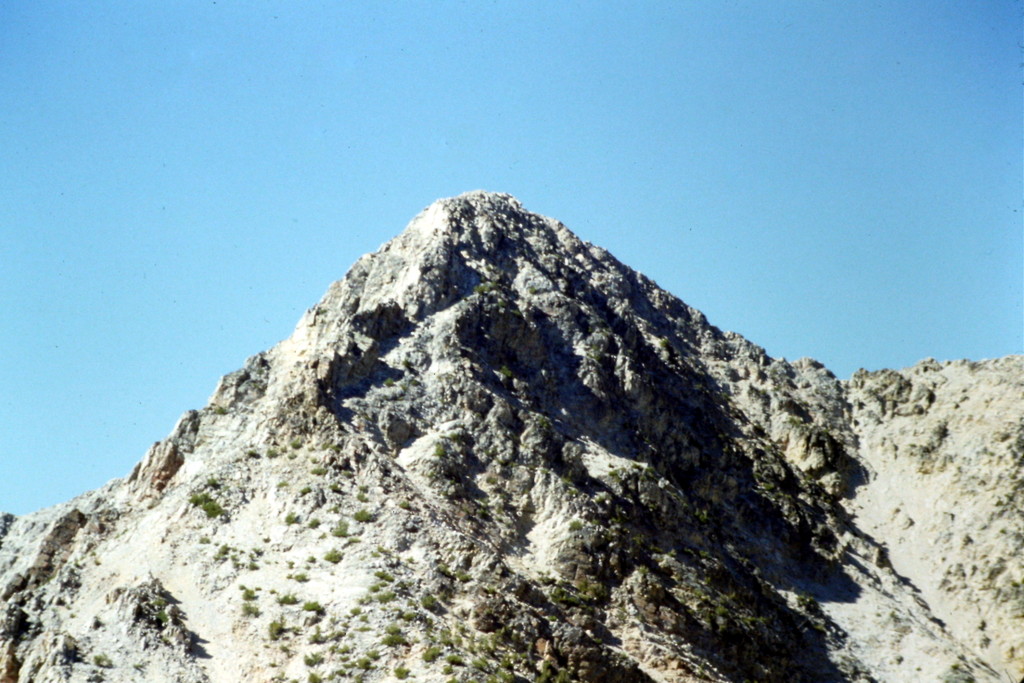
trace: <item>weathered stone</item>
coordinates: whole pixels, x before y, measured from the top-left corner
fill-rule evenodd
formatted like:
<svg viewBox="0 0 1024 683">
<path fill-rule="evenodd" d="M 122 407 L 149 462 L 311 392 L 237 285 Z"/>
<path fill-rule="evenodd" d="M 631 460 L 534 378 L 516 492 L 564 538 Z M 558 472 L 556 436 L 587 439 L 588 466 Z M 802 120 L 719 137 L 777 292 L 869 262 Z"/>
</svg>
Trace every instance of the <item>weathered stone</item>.
<svg viewBox="0 0 1024 683">
<path fill-rule="evenodd" d="M 154 445 L 129 476 L 60 506 L 22 517 L 0 516 L 0 585 L 6 606 L 0 628 L 0 682 L 108 680 L 190 683 L 328 678 L 335 671 L 381 682 L 406 667 L 418 681 L 475 680 L 499 675 L 606 683 L 772 681 L 999 681 L 1002 672 L 1024 673 L 1021 470 L 1024 453 L 1024 363 L 1019 357 L 976 363 L 928 361 L 905 371 L 862 372 L 843 383 L 817 361 L 772 359 L 758 346 L 709 324 L 704 316 L 551 219 L 531 214 L 510 196 L 478 192 L 435 202 L 381 250 L 363 258 L 304 315 L 290 337 L 221 380 L 207 407 L 186 413 L 167 439 Z"/>
</svg>

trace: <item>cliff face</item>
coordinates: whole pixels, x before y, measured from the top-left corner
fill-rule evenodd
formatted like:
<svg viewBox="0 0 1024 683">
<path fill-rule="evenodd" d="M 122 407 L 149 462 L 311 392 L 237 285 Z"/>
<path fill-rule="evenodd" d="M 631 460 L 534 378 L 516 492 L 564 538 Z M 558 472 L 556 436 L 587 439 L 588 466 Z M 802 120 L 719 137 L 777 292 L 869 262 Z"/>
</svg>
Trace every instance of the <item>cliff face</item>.
<svg viewBox="0 0 1024 683">
<path fill-rule="evenodd" d="M 0 517 L 0 681 L 484 680 L 679 681 L 996 681 L 1024 673 L 1024 571 L 1020 563 L 1024 368 L 1019 357 L 977 364 L 928 362 L 903 372 L 860 373 L 844 384 L 816 362 L 771 359 L 755 344 L 711 326 L 701 314 L 550 219 L 529 213 L 508 195 L 472 193 L 428 206 L 399 237 L 359 261 L 300 322 L 292 336 L 222 379 L 206 408 L 186 413 L 168 438 L 154 445 L 130 475 L 62 505 L 20 518 Z"/>
<path fill-rule="evenodd" d="M 1024 671 L 1024 561 L 1024 419 L 1024 358 L 1017 356 L 976 363 L 965 361 L 941 364 L 929 360 L 901 372 L 857 373 L 848 384 L 852 421 L 860 442 L 859 457 L 869 476 L 849 505 L 862 528 L 885 543 L 893 568 L 911 582 L 934 613 L 958 639 L 1000 670 L 1011 672 L 1019 679 Z"/>
</svg>

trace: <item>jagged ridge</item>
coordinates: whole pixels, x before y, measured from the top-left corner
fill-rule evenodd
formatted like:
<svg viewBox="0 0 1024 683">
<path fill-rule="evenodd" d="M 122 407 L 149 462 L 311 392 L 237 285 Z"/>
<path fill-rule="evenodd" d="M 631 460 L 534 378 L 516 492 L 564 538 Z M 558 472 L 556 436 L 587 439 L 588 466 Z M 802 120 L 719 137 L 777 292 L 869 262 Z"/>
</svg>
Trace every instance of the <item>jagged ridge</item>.
<svg viewBox="0 0 1024 683">
<path fill-rule="evenodd" d="M 730 680 L 926 680 L 959 675 L 997 680 L 961 628 L 955 638 L 889 563 L 887 548 L 869 535 L 887 527 L 864 516 L 855 495 L 880 479 L 876 461 L 862 456 L 850 390 L 815 361 L 777 361 L 739 336 L 717 330 L 699 313 L 551 219 L 527 212 L 511 196 L 476 192 L 432 204 L 398 237 L 360 261 L 305 315 L 290 338 L 222 380 L 206 408 L 185 414 L 169 438 L 153 447 L 129 478 L 59 507 L 0 526 L 0 582 L 7 602 L 0 673 L 10 680 L 83 680 L 100 672 L 109 680 L 206 681 L 337 678 L 455 680 L 713 681 Z M 1019 667 L 1012 609 L 997 621 L 1011 631 L 987 652 L 988 661 Z M 1015 574 L 1005 563 L 999 585 L 1009 592 Z"/>
</svg>

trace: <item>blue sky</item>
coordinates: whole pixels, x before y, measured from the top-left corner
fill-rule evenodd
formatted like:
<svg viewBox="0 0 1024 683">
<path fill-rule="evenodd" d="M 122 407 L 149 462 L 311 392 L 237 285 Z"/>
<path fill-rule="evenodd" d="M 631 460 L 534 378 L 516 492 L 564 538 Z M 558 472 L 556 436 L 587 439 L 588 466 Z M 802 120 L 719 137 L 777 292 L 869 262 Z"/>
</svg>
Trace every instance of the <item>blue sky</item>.
<svg viewBox="0 0 1024 683">
<path fill-rule="evenodd" d="M 743 334 L 777 357 L 816 357 L 844 378 L 858 368 L 903 367 L 924 358 L 983 358 L 1022 352 L 1022 211 L 1021 2 L 770 2 L 130 2 L 72 3 L 15 0 L 0 7 L 0 509 L 20 514 L 58 502 L 124 474 L 185 410 L 203 405 L 221 375 L 290 334 L 295 322 L 356 259 L 398 233 L 415 213 L 435 199 L 477 188 L 511 192 L 530 209 L 555 217 L 707 314 L 714 324 Z"/>
</svg>

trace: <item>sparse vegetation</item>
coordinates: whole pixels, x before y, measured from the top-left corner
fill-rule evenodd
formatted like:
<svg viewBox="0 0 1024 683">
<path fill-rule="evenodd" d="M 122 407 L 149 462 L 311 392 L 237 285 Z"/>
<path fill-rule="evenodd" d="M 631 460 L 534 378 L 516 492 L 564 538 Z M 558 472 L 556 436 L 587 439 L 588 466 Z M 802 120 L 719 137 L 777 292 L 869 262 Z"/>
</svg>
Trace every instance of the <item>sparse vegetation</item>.
<svg viewBox="0 0 1024 683">
<path fill-rule="evenodd" d="M 208 518 L 215 518 L 224 514 L 224 510 L 221 505 L 206 492 L 202 492 L 191 495 L 189 501 L 192 505 L 201 508 Z"/>
<path fill-rule="evenodd" d="M 276 641 L 283 635 L 286 630 L 286 627 L 283 621 L 279 620 L 273 620 L 268 626 L 268 635 L 271 641 Z"/>
<path fill-rule="evenodd" d="M 399 627 L 396 625 L 392 625 L 388 627 L 387 632 L 382 639 L 382 643 L 387 646 L 392 647 L 406 644 L 407 642 Z"/>
</svg>

